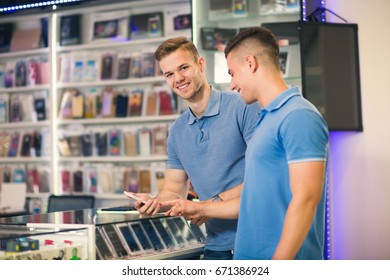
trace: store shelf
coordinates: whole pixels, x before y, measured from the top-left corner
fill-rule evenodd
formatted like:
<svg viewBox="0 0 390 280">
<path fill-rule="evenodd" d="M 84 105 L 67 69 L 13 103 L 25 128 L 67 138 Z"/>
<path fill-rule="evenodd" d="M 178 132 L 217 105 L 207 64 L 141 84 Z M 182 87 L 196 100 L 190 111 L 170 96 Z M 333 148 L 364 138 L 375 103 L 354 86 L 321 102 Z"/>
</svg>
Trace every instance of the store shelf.
<svg viewBox="0 0 390 280">
<path fill-rule="evenodd" d="M 91 43 L 78 45 L 70 46 L 57 47 L 57 52 L 83 51 L 88 50 L 108 49 L 116 48 L 120 49 L 124 48 L 128 49 L 129 48 L 143 46 L 147 46 L 153 44 L 158 44 L 166 40 L 168 38 L 162 37 L 158 37 L 160 38 L 153 38 L 133 40 L 131 41 L 126 40 L 121 42 L 115 41 L 111 42 L 95 43 Z"/>
<path fill-rule="evenodd" d="M 67 125 L 74 125 L 78 124 L 85 125 L 94 125 L 115 124 L 119 124 L 146 123 L 165 122 L 174 121 L 179 115 L 174 114 L 176 115 L 158 116 L 148 116 L 136 117 L 114 118 L 110 118 L 88 119 L 82 119 L 62 120 L 58 121 L 58 125 L 62 126 Z"/>
<path fill-rule="evenodd" d="M 73 88 L 94 87 L 115 86 L 131 85 L 140 84 L 160 83 L 165 82 L 165 81 L 164 77 L 160 76 L 156 76 L 158 77 L 146 77 L 133 79 L 115 80 L 105 80 L 89 82 L 77 82 L 61 83 L 57 83 L 57 87 L 58 89 L 69 88 Z"/>
<path fill-rule="evenodd" d="M 104 156 L 98 157 L 95 156 L 91 157 L 62 157 L 58 160 L 62 163 L 71 162 L 78 162 L 99 163 L 125 163 L 146 162 L 155 162 L 164 161 L 168 158 L 165 156 L 137 156 L 133 157 L 125 156 L 108 156 L 102 157 Z"/>
<path fill-rule="evenodd" d="M 32 198 L 47 199 L 50 195 L 50 193 L 27 193 L 26 196 L 28 198 Z"/>
<path fill-rule="evenodd" d="M 49 163 L 51 159 L 47 157 L 0 157 L 0 162 L 5 163 Z"/>
<path fill-rule="evenodd" d="M 46 120 L 47 121 L 31 122 L 22 122 L 4 123 L 0 123 L 0 130 L 3 129 L 23 129 L 21 128 L 31 129 L 47 127 L 50 125 L 50 121 Z"/>
<path fill-rule="evenodd" d="M 50 85 L 36 85 L 34 86 L 24 86 L 20 87 L 4 88 L 0 88 L 0 93 L 19 93 L 35 91 L 48 90 L 50 89 Z"/>
<path fill-rule="evenodd" d="M 0 59 L 10 58 L 21 57 L 37 55 L 48 54 L 49 52 L 49 48 L 40 48 L 38 49 L 29 50 L 21 51 L 10 52 L 4 53 L 0 53 Z"/>
</svg>

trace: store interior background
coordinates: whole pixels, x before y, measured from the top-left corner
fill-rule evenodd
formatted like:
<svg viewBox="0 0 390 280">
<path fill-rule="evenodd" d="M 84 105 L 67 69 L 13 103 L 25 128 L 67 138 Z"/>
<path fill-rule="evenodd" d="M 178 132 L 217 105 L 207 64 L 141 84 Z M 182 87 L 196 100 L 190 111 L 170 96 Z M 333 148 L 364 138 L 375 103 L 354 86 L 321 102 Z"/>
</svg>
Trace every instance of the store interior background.
<svg viewBox="0 0 390 280">
<path fill-rule="evenodd" d="M 331 161 L 331 194 L 331 259 L 364 260 L 390 259 L 390 220 L 388 216 L 390 212 L 390 151 L 389 147 L 390 139 L 390 126 L 389 117 L 390 92 L 388 84 L 390 59 L 388 52 L 390 44 L 390 18 L 388 14 L 390 10 L 390 1 L 384 0 L 363 1 L 359 0 L 326 0 L 326 7 L 350 22 L 358 24 L 362 102 L 363 132 L 332 132 L 330 139 Z M 326 12 L 328 21 L 335 22 L 341 22 L 338 18 Z"/>
</svg>

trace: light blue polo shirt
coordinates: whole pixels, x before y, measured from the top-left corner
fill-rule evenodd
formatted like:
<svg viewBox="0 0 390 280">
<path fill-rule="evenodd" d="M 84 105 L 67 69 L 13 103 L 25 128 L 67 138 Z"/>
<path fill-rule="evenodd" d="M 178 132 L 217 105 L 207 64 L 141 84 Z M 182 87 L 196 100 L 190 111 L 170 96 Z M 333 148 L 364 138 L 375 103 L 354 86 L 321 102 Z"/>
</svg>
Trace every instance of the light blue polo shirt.
<svg viewBox="0 0 390 280">
<path fill-rule="evenodd" d="M 244 184 L 241 200 L 234 259 L 271 259 L 281 236 L 286 211 L 292 197 L 290 189 L 288 164 L 297 162 L 310 161 L 326 161 L 328 150 L 328 131 L 326 123 L 315 107 L 300 95 L 297 87 L 293 87 L 280 95 L 268 106 L 261 111 L 260 118 L 246 153 L 246 166 Z M 319 204 L 309 233 L 295 259 L 323 259 L 324 231 L 324 202 L 325 184 L 322 198 Z"/>
<path fill-rule="evenodd" d="M 178 118 L 171 127 L 168 138 L 168 149 L 167 169 L 184 169 L 201 200 L 206 200 L 243 182 L 245 163 L 245 153 L 248 142 L 252 135 L 258 119 L 260 108 L 257 104 L 247 106 L 238 94 L 233 92 L 221 92 L 212 88 L 209 102 L 206 112 L 201 118 L 196 118 L 189 109 Z M 207 239 L 206 244 L 207 249 L 219 251 L 233 250 L 234 244 L 237 220 L 227 220 L 211 219 L 206 222 Z"/>
</svg>

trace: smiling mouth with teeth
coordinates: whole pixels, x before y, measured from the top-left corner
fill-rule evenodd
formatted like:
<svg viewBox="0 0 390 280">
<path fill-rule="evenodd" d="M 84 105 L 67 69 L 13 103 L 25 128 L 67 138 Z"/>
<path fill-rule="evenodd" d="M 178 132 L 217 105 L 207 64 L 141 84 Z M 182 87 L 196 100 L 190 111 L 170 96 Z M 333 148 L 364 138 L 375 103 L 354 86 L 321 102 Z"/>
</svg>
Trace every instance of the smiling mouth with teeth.
<svg viewBox="0 0 390 280">
<path fill-rule="evenodd" d="M 183 85 L 177 86 L 177 88 L 181 90 L 187 87 L 188 87 L 189 84 L 185 84 Z"/>
</svg>

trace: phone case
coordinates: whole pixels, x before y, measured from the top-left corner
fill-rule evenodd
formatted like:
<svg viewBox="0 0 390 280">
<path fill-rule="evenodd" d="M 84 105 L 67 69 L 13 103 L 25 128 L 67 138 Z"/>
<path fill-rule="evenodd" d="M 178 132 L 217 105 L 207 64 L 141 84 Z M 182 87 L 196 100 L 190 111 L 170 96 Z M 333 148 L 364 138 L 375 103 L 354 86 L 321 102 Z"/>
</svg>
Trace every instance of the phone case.
<svg viewBox="0 0 390 280">
<path fill-rule="evenodd" d="M 20 86 L 26 86 L 27 84 L 27 69 L 26 62 L 23 60 L 21 60 L 16 62 L 15 81 L 15 86 L 19 87 Z"/>
<path fill-rule="evenodd" d="M 82 152 L 83 156 L 92 156 L 93 152 L 92 145 L 92 138 L 90 134 L 85 134 L 79 137 L 81 138 Z"/>
<path fill-rule="evenodd" d="M 140 192 L 143 193 L 150 193 L 151 191 L 151 184 L 150 171 L 148 170 L 140 170 L 140 176 L 139 174 L 140 180 L 139 186 L 140 188 Z"/>
<path fill-rule="evenodd" d="M 21 156 L 28 157 L 30 156 L 30 150 L 32 146 L 33 140 L 33 136 L 29 133 L 25 133 L 23 136 L 21 151 Z"/>
<path fill-rule="evenodd" d="M 78 136 L 69 136 L 68 139 L 68 141 L 70 149 L 71 155 L 77 157 L 81 155 L 81 148 L 80 137 Z"/>
<path fill-rule="evenodd" d="M 162 115 L 170 115 L 173 113 L 172 110 L 172 105 L 171 94 L 170 94 L 166 91 L 160 91 L 159 94 L 160 103 L 159 106 L 159 114 Z"/>
<path fill-rule="evenodd" d="M 155 15 L 157 16 L 150 17 L 148 20 L 148 27 L 149 35 L 153 37 L 162 36 L 161 19 L 159 15 Z"/>
<path fill-rule="evenodd" d="M 11 101 L 11 121 L 14 122 L 21 122 L 22 120 L 22 106 L 19 99 L 17 98 L 13 98 Z"/>
<path fill-rule="evenodd" d="M 83 116 L 84 111 L 83 96 L 80 92 L 75 92 L 72 97 L 72 118 L 76 119 L 77 118 L 82 118 Z"/>
<path fill-rule="evenodd" d="M 115 156 L 120 155 L 121 151 L 121 131 L 117 129 L 112 129 L 109 134 L 109 139 L 110 143 L 109 150 L 109 154 Z"/>
<path fill-rule="evenodd" d="M 137 138 L 138 150 L 138 154 L 141 156 L 150 156 L 151 154 L 151 130 L 148 128 L 142 128 L 137 131 Z"/>
<path fill-rule="evenodd" d="M 72 75 L 72 81 L 75 82 L 81 82 L 83 79 L 84 65 L 84 61 L 82 57 L 74 56 L 73 63 L 71 71 Z"/>
<path fill-rule="evenodd" d="M 38 171 L 36 167 L 31 167 L 33 168 L 28 167 L 26 173 L 26 181 L 28 192 L 32 193 L 38 190 L 36 190 L 36 189 L 39 183 L 39 175 Z"/>
<path fill-rule="evenodd" d="M 153 154 L 156 155 L 166 155 L 166 145 L 167 131 L 166 127 L 160 126 L 153 128 Z"/>
<path fill-rule="evenodd" d="M 85 98 L 85 118 L 89 119 L 97 117 L 96 116 L 96 96 L 90 96 L 86 95 Z"/>
<path fill-rule="evenodd" d="M 35 154 L 38 158 L 39 157 L 42 155 L 42 137 L 41 133 L 37 132 L 33 134 L 33 142 L 32 146 L 33 146 L 35 150 Z"/>
<path fill-rule="evenodd" d="M 4 123 L 8 122 L 8 102 L 5 100 L 0 100 L 0 122 Z"/>
<path fill-rule="evenodd" d="M 117 79 L 126 79 L 129 77 L 130 59 L 129 57 L 122 57 L 124 58 L 120 58 L 118 62 L 118 74 Z"/>
<path fill-rule="evenodd" d="M 155 73 L 155 58 L 153 53 L 145 53 L 144 55 L 143 53 L 142 66 L 142 76 L 145 77 L 153 77 Z"/>
<path fill-rule="evenodd" d="M 129 100 L 129 116 L 141 116 L 142 112 L 142 106 L 143 94 L 143 90 L 136 90 L 132 92 L 131 92 Z"/>
<path fill-rule="evenodd" d="M 35 111 L 37 115 L 37 120 L 39 121 L 46 120 L 46 112 L 45 99 L 43 98 L 38 98 L 34 100 L 34 105 Z"/>
<path fill-rule="evenodd" d="M 127 115 L 127 108 L 129 100 L 129 99 L 128 95 L 122 94 L 118 94 L 116 97 L 115 101 L 116 105 L 116 109 L 115 116 L 118 117 L 126 117 Z"/>
<path fill-rule="evenodd" d="M 6 183 L 10 183 L 11 181 L 11 172 L 10 168 L 5 168 L 3 171 L 3 182 Z"/>
<path fill-rule="evenodd" d="M 81 171 L 75 171 L 73 174 L 73 182 L 74 192 L 83 192 L 83 172 Z"/>
<path fill-rule="evenodd" d="M 70 193 L 71 187 L 70 175 L 70 171 L 68 170 L 62 170 L 61 173 L 61 181 L 62 189 L 63 193 Z"/>
<path fill-rule="evenodd" d="M 125 140 L 125 150 L 126 156 L 137 156 L 137 138 L 136 133 L 132 132 L 126 132 L 124 136 Z"/>
<path fill-rule="evenodd" d="M 147 95 L 146 108 L 146 115 L 149 116 L 153 116 L 157 115 L 157 94 L 153 92 L 151 92 Z"/>
<path fill-rule="evenodd" d="M 28 63 L 28 69 L 27 84 L 30 86 L 34 86 L 38 84 L 40 84 L 39 66 L 39 65 L 38 61 L 34 60 L 30 60 Z"/>
<path fill-rule="evenodd" d="M 60 138 L 58 141 L 58 147 L 60 152 L 62 156 L 71 156 L 71 152 L 69 144 L 67 139 L 65 138 Z"/>
<path fill-rule="evenodd" d="M 113 61 L 114 59 L 112 55 L 108 54 L 104 55 L 103 54 L 102 61 L 101 70 L 102 68 L 101 75 L 101 79 L 103 80 L 112 79 L 113 75 Z"/>
<path fill-rule="evenodd" d="M 12 181 L 16 183 L 24 183 L 25 181 L 25 170 L 21 168 L 18 168 L 14 169 L 13 175 L 13 179 Z"/>
<path fill-rule="evenodd" d="M 137 193 L 139 189 L 139 173 L 137 169 L 135 168 L 130 168 L 130 169 L 126 171 L 125 178 L 125 190 L 128 190 L 126 191 Z"/>
<path fill-rule="evenodd" d="M 10 145 L 8 151 L 8 157 L 16 157 L 18 154 L 19 147 L 20 135 L 18 132 L 14 132 L 16 133 L 12 133 L 10 139 Z"/>
<path fill-rule="evenodd" d="M 101 113 L 102 117 L 112 117 L 113 115 L 112 109 L 113 105 L 113 90 L 111 89 L 107 89 L 103 91 L 102 98 L 103 98 L 102 103 Z"/>
<path fill-rule="evenodd" d="M 65 90 L 62 97 L 60 111 L 60 116 L 64 119 L 68 119 L 72 118 L 72 97 L 75 91 L 76 90 Z"/>
<path fill-rule="evenodd" d="M 99 133 L 99 132 L 95 134 L 95 141 L 98 155 L 101 156 L 106 156 L 107 154 L 107 133 Z"/>
<path fill-rule="evenodd" d="M 85 169 L 86 175 L 86 181 L 87 191 L 91 193 L 97 193 L 98 183 L 98 176 L 96 168 L 92 167 Z"/>
<path fill-rule="evenodd" d="M 0 134 L 1 140 L 0 151 L 0 155 L 1 157 L 5 157 L 8 156 L 9 146 L 10 148 L 11 135 L 9 133 L 3 132 L 1 133 Z"/>
<path fill-rule="evenodd" d="M 162 190 L 164 186 L 165 182 L 165 172 L 161 171 L 156 171 L 155 174 L 155 178 L 157 190 L 158 192 Z"/>
<path fill-rule="evenodd" d="M 130 62 L 130 74 L 129 72 L 130 78 L 141 78 L 142 76 L 142 60 L 141 56 L 132 56 Z"/>
</svg>

